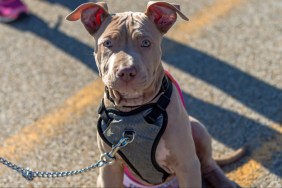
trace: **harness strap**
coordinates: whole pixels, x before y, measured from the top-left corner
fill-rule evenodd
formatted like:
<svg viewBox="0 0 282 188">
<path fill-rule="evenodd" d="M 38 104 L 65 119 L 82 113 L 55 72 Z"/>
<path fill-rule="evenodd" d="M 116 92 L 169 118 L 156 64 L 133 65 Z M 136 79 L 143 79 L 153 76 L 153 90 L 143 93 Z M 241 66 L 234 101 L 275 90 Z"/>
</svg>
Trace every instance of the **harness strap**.
<svg viewBox="0 0 282 188">
<path fill-rule="evenodd" d="M 101 119 L 107 124 L 105 125 L 109 125 L 109 123 L 113 120 L 108 114 L 105 107 L 104 103 L 104 99 L 101 99 L 103 100 L 99 103 L 101 104 L 99 105 L 97 110 L 99 115 L 100 115 Z"/>
<path fill-rule="evenodd" d="M 145 117 L 144 117 L 148 123 L 154 123 L 163 111 L 166 111 L 166 109 L 170 102 L 170 98 L 172 93 L 173 87 L 172 88 L 172 83 L 165 75 L 165 77 L 164 79 L 168 80 L 164 83 L 168 83 L 166 85 L 166 89 L 164 93 L 164 95 L 163 93 L 155 104 L 155 108 Z"/>
</svg>

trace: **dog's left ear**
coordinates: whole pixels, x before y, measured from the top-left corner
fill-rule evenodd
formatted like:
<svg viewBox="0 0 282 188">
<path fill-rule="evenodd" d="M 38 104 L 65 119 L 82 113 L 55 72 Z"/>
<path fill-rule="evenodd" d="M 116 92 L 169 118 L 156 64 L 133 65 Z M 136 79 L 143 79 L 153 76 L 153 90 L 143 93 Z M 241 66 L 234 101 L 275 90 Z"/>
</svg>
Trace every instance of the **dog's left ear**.
<svg viewBox="0 0 282 188">
<path fill-rule="evenodd" d="M 177 19 L 177 14 L 179 14 L 181 18 L 187 21 L 190 20 L 180 11 L 180 7 L 179 5 L 171 4 L 166 2 L 158 1 L 150 1 L 149 3 L 148 1 L 147 9 L 145 13 L 156 25 L 160 32 L 164 34 L 165 33 L 169 30 L 176 21 Z"/>
</svg>

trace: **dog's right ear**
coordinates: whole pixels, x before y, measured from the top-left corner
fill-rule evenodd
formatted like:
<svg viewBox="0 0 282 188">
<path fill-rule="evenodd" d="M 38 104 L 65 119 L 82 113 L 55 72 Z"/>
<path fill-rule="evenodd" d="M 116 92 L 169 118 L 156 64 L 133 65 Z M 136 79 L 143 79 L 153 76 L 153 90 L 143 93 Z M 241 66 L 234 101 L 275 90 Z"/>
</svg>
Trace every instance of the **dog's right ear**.
<svg viewBox="0 0 282 188">
<path fill-rule="evenodd" d="M 81 5 L 78 7 L 65 18 L 70 21 L 75 21 L 81 19 L 81 21 L 84 25 L 87 30 L 91 35 L 95 33 L 99 28 L 101 24 L 107 16 L 109 16 L 107 5 L 106 3 L 102 2 L 97 3 L 93 3 L 89 2 L 90 3 L 85 3 Z"/>
</svg>

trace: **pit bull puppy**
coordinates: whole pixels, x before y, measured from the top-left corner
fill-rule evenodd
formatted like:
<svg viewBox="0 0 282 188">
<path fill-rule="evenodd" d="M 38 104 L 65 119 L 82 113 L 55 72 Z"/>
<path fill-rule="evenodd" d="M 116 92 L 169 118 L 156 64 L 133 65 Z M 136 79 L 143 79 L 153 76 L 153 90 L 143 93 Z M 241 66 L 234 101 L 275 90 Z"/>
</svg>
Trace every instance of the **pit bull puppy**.
<svg viewBox="0 0 282 188">
<path fill-rule="evenodd" d="M 86 29 L 95 38 L 95 58 L 99 73 L 106 87 L 100 115 L 107 118 L 100 121 L 100 134 L 98 134 L 98 142 L 99 148 L 102 153 L 110 151 L 110 136 L 114 133 L 112 128 L 109 132 L 107 128 L 113 121 L 117 125 L 131 114 L 135 115 L 130 121 L 142 116 L 136 129 L 143 129 L 143 127 L 164 127 L 157 130 L 157 135 L 149 153 L 144 150 L 144 157 L 130 150 L 128 154 L 121 152 L 116 156 L 116 161 L 111 165 L 100 168 L 100 172 L 97 182 L 97 187 L 116 187 L 131 186 L 142 187 L 146 186 L 167 187 L 202 187 L 202 177 L 211 187 L 237 187 L 234 183 L 227 178 L 212 157 L 211 138 L 204 125 L 194 118 L 188 115 L 181 99 L 178 86 L 171 76 L 163 68 L 161 59 L 162 53 L 160 45 L 164 34 L 170 29 L 177 19 L 177 13 L 183 20 L 189 20 L 181 11 L 179 6 L 163 2 L 148 2 L 146 13 L 134 12 L 129 12 L 110 14 L 106 3 L 84 3 L 68 15 L 66 19 L 70 21 L 81 20 Z M 136 146 L 138 151 L 151 144 L 148 140 Z M 242 155 L 242 151 L 237 151 L 227 162 L 233 161 Z M 137 130 L 134 142 L 138 142 L 147 135 L 141 135 Z M 154 111 L 159 111 L 152 122 L 146 117 Z M 152 156 L 147 160 L 143 160 L 148 154 Z M 158 126 L 153 126 L 156 121 L 161 122 Z M 151 128 L 149 132 L 144 130 L 146 134 L 156 129 Z M 161 109 L 155 106 L 162 106 Z M 127 181 L 132 181 L 130 185 Z M 105 131 L 107 135 L 103 135 Z M 150 167 L 151 162 L 153 167 Z"/>
</svg>

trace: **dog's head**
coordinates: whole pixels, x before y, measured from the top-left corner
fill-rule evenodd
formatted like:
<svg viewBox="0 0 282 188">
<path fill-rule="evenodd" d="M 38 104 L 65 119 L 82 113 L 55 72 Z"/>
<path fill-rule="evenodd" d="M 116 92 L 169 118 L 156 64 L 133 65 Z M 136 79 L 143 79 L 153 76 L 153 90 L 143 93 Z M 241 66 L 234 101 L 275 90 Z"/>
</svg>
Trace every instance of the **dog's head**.
<svg viewBox="0 0 282 188">
<path fill-rule="evenodd" d="M 95 49 L 94 54 L 99 73 L 105 85 L 111 90 L 112 97 L 116 99 L 118 103 L 123 101 L 128 104 L 142 103 L 146 101 L 146 95 L 149 95 L 153 87 L 156 91 L 156 83 L 160 84 L 161 77 L 163 76 L 163 71 L 161 63 L 161 42 L 163 35 L 170 29 L 177 19 L 177 12 L 183 19 L 188 20 L 180 11 L 179 6 L 163 2 L 149 2 L 145 13 L 135 12 L 128 12 L 112 14 L 108 13 L 107 3 L 86 3 L 81 5 L 65 18 L 71 21 L 81 20 L 86 29 L 95 39 Z"/>
</svg>

